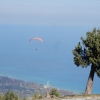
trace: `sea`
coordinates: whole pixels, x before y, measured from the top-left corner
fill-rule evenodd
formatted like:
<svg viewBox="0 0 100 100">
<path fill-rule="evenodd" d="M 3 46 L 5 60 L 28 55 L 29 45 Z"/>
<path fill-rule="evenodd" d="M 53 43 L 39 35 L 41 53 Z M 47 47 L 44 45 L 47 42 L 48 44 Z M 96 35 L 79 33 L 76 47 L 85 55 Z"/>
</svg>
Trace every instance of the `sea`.
<svg viewBox="0 0 100 100">
<path fill-rule="evenodd" d="M 86 86 L 90 70 L 90 65 L 86 68 L 77 67 L 74 63 L 73 60 L 74 55 L 73 57 L 72 51 L 75 47 L 81 40 L 80 39 L 81 36 L 85 37 L 87 31 L 92 31 L 93 27 L 82 26 L 42 26 L 22 25 L 0 25 L 0 75 L 3 76 L 7 76 L 12 78 L 17 79 L 23 80 L 29 82 L 34 82 L 40 84 L 46 85 L 49 80 L 49 82 L 50 86 L 61 89 L 72 91 L 76 93 L 84 93 Z M 92 93 L 96 94 L 100 94 L 100 87 L 99 85 L 100 81 L 99 77 L 95 74 L 93 85 Z M 42 42 L 38 40 L 34 40 L 30 42 L 29 43 L 30 38 L 38 37 L 42 38 L 44 42 Z"/>
</svg>

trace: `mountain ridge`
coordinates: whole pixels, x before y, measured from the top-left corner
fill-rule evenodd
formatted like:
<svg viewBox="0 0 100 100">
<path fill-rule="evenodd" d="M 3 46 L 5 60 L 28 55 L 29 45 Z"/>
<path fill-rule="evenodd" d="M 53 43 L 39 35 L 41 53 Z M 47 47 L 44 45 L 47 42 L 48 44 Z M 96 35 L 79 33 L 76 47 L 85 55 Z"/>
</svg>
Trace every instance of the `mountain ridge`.
<svg viewBox="0 0 100 100">
<path fill-rule="evenodd" d="M 5 94 L 7 91 L 11 91 L 18 94 L 18 96 L 23 97 L 29 97 L 33 95 L 35 93 L 37 93 L 44 96 L 46 93 L 51 91 L 53 87 L 49 86 L 51 87 L 45 88 L 43 84 L 41 84 L 33 82 L 27 82 L 19 79 L 15 79 L 7 76 L 0 76 L 0 92 L 1 94 Z M 60 89 L 57 89 L 61 95 L 71 95 L 76 94 L 74 92 Z"/>
</svg>

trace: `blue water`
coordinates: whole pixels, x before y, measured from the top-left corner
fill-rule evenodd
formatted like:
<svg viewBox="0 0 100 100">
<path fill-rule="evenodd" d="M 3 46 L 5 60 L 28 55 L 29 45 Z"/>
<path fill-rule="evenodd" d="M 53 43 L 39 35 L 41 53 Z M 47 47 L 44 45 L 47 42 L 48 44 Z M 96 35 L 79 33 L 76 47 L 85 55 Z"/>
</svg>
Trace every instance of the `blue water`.
<svg viewBox="0 0 100 100">
<path fill-rule="evenodd" d="M 86 31 L 90 30 L 91 32 L 92 27 L 71 27 L 65 26 L 67 27 L 59 26 L 22 26 L 14 25 L 16 26 L 8 25 L 0 25 L 0 75 L 5 76 L 7 76 L 27 81 L 34 82 L 46 85 L 46 82 L 49 81 L 50 85 L 61 89 L 70 90 L 79 93 L 81 93 L 85 91 L 85 89 L 89 73 L 90 68 L 86 68 L 76 67 L 73 62 L 73 58 L 72 51 L 79 41 L 81 36 L 85 36 Z M 99 82 L 100 84 L 100 79 L 95 75 L 93 87 L 93 93 L 100 93 Z M 44 42 L 42 43 L 39 41 L 35 41 L 29 42 L 29 39 L 36 36 L 43 38 Z"/>
</svg>

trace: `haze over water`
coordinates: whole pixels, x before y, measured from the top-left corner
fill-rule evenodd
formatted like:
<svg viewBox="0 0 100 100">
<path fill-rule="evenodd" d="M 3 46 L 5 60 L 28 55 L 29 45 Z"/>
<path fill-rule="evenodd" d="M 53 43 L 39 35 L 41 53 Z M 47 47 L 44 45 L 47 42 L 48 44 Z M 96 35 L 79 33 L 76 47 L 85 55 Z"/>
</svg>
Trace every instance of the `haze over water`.
<svg viewBox="0 0 100 100">
<path fill-rule="evenodd" d="M 43 2 L 39 0 L 29 1 L 25 0 L 19 1 L 12 1 L 5 0 L 7 1 L 2 1 L 0 4 L 1 9 L 0 10 L 0 65 L 0 75 L 7 76 L 27 81 L 39 83 L 45 85 L 49 80 L 50 85 L 58 88 L 75 91 L 76 92 L 84 92 L 87 82 L 88 77 L 89 75 L 90 67 L 86 68 L 76 67 L 76 65 L 74 65 L 72 51 L 79 41 L 81 36 L 85 37 L 87 31 L 91 31 L 95 27 L 99 28 L 100 26 L 99 22 L 100 18 L 100 13 L 98 9 L 100 9 L 99 5 L 100 1 L 96 0 L 97 1 L 89 1 L 91 0 L 81 2 L 77 0 L 76 1 L 56 0 L 47 1 L 43 0 Z M 93 89 L 93 93 L 100 93 L 99 82 L 100 84 L 100 79 L 99 79 L 96 74 L 94 78 Z M 39 41 L 36 40 L 29 42 L 30 38 L 34 38 L 32 37 L 39 37 L 43 39 L 44 41 L 43 43 Z"/>
</svg>

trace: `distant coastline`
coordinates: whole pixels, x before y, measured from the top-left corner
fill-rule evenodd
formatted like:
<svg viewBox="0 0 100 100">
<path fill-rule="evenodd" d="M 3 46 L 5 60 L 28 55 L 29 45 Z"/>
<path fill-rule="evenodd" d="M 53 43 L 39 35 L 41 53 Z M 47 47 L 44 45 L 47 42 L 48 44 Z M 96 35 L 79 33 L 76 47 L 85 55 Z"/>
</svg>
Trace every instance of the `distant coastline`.
<svg viewBox="0 0 100 100">
<path fill-rule="evenodd" d="M 4 76 L 0 76 L 0 93 L 4 94 L 6 92 L 9 90 L 10 90 L 16 93 L 20 96 L 24 96 L 23 97 L 27 95 L 27 96 L 31 96 L 35 93 L 37 93 L 41 94 L 42 92 L 42 95 L 46 94 L 47 90 L 50 91 L 51 91 L 52 88 L 55 88 L 50 86 L 51 87 L 47 87 L 45 89 L 43 84 L 40 84 L 32 82 L 28 82 L 17 79 L 12 78 L 10 77 Z M 69 95 L 76 94 L 74 92 L 70 91 L 69 91 L 58 89 L 59 92 L 63 95 Z"/>
<path fill-rule="evenodd" d="M 33 81 L 29 81 L 25 79 L 19 78 L 18 77 L 16 78 L 9 75 L 9 76 L 1 74 L 0 75 L 1 76 L 6 77 L 14 79 L 19 80 L 26 82 L 34 83 L 43 85 L 44 88 L 48 87 L 47 86 L 47 82 L 49 81 L 44 81 L 46 82 L 44 83 Z M 83 92 L 79 91 L 78 92 L 72 89 L 74 88 L 71 89 L 69 88 L 64 87 L 66 88 L 59 86 L 53 85 L 53 86 L 49 84 L 51 88 L 52 87 L 53 89 L 53 87 L 58 89 L 59 90 L 69 91 L 74 91 L 72 92 L 79 94 Z M 50 83 L 51 82 L 49 82 L 49 83 Z M 58 82 L 58 84 L 59 84 L 59 83 Z"/>
</svg>

